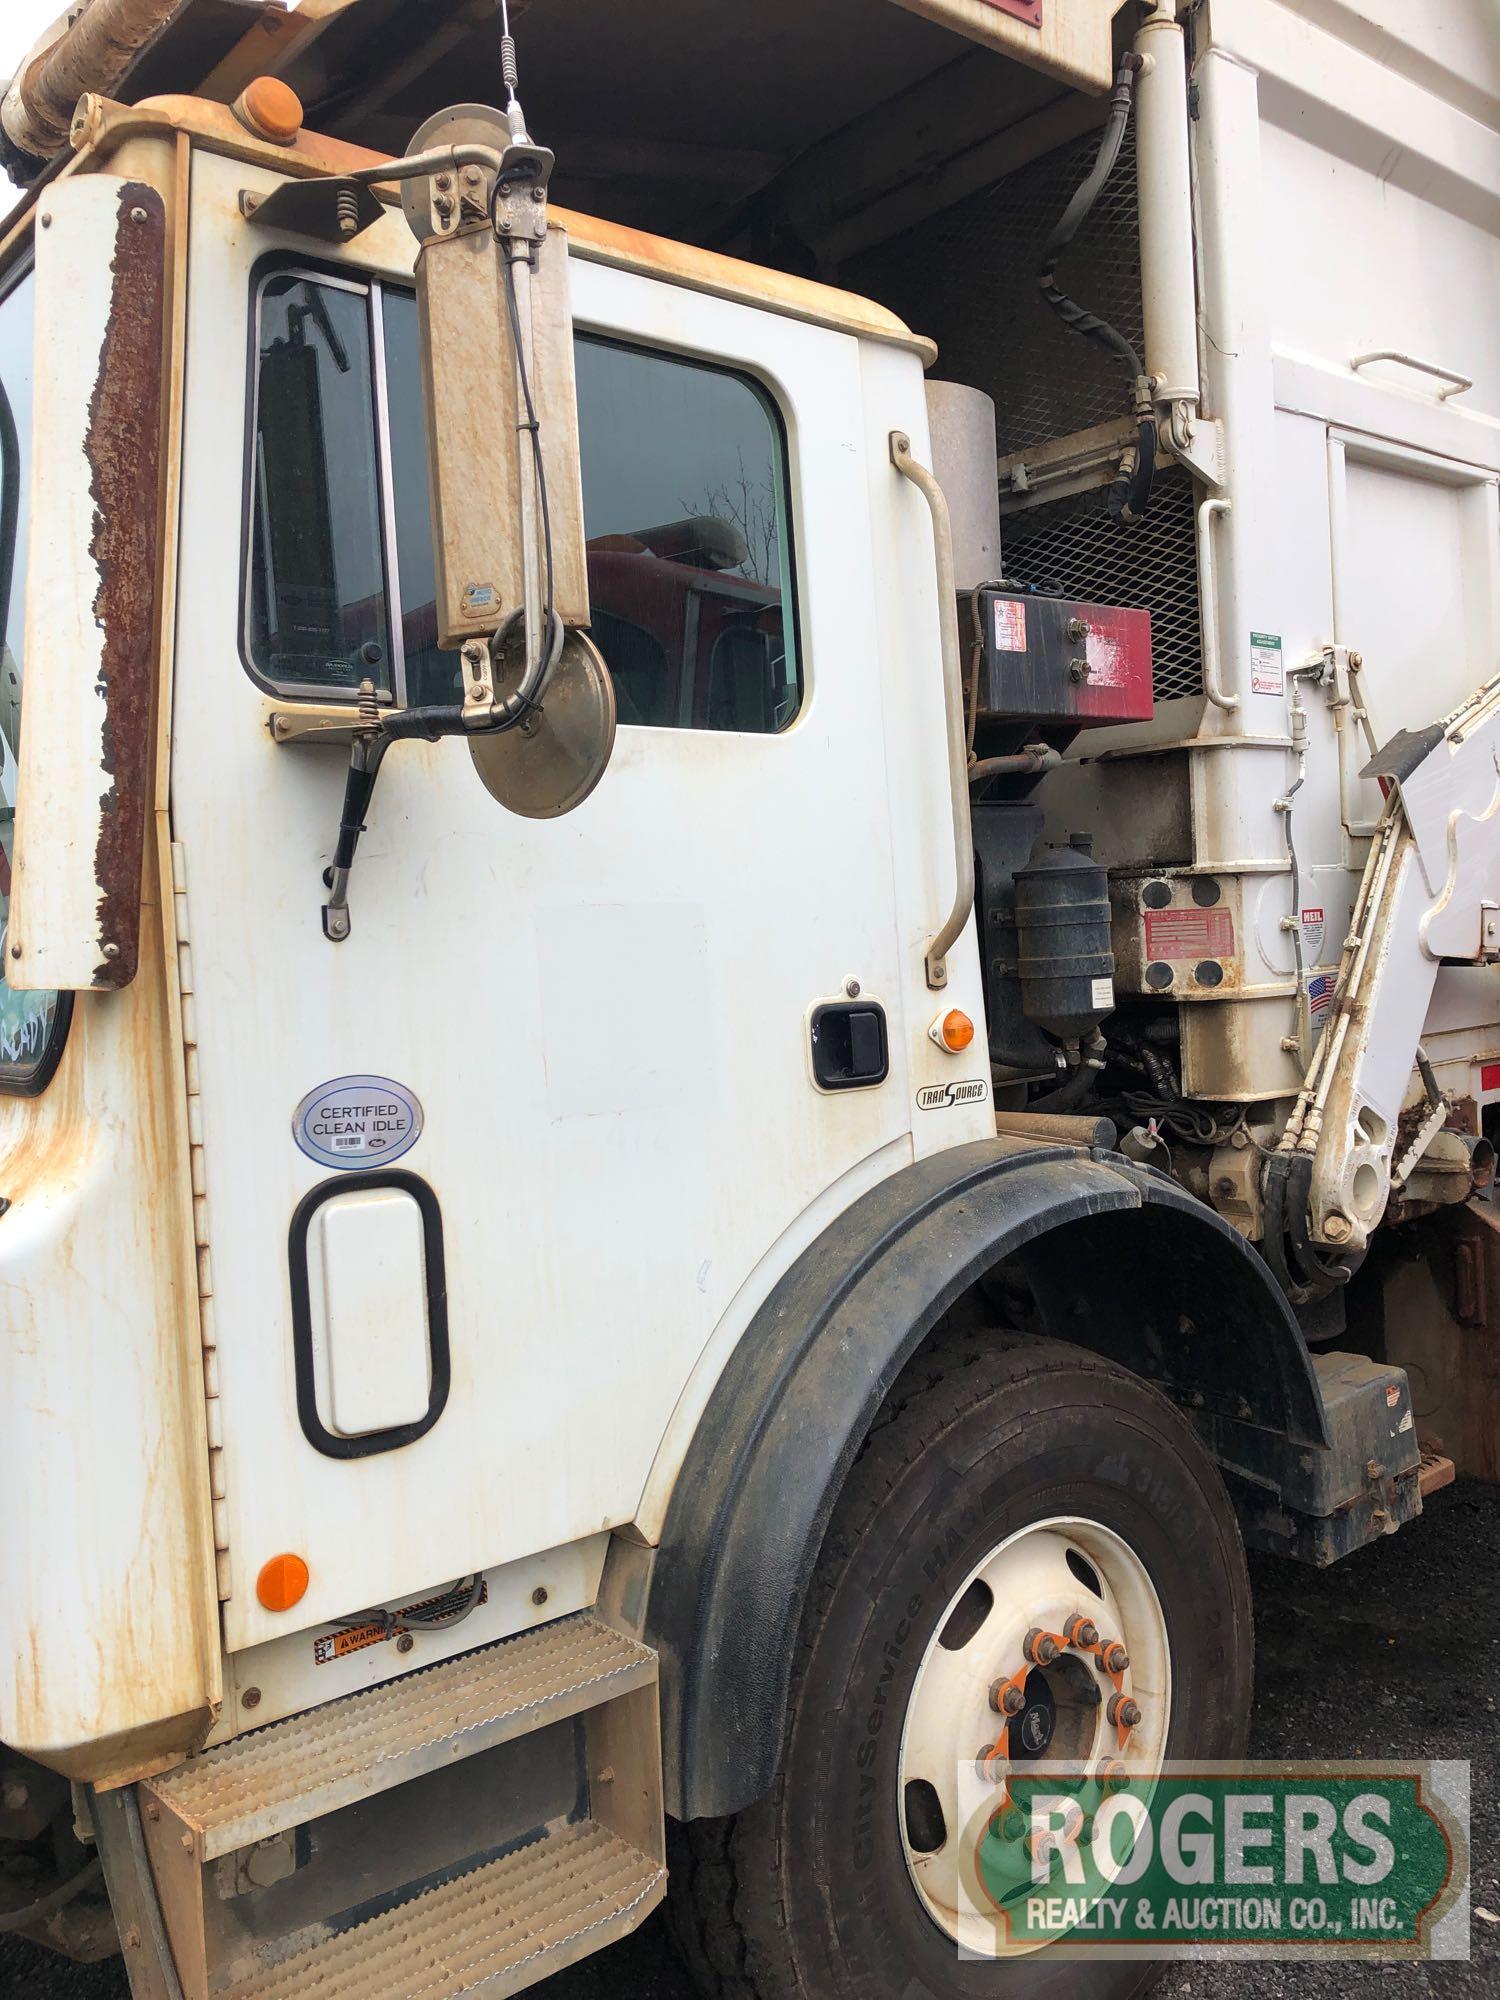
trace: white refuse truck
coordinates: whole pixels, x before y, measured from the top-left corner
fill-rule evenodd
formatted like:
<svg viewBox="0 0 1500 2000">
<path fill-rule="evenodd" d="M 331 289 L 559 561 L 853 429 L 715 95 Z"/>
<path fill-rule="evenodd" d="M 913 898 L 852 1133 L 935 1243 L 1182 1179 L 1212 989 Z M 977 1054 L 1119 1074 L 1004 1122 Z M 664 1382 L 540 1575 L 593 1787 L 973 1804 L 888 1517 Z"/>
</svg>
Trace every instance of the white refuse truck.
<svg viewBox="0 0 1500 2000">
<path fill-rule="evenodd" d="M 1253 1660 L 1245 1543 L 1325 1565 L 1408 1524 L 1452 1473 L 1500 1474 L 1500 1245 L 1489 1191 L 1500 1099 L 1500 39 L 1488 1 L 759 0 L 534 0 L 508 26 L 486 0 L 87 0 L 25 57 L 0 111 L 19 200 L 0 228 L 0 889 L 0 1926 L 86 1958 L 122 1949 L 137 2000 L 430 2000 L 514 1992 L 629 1933 L 667 1895 L 706 1990 L 744 2000 L 1134 1994 L 1146 1972 L 1013 1945 L 973 1904 L 963 1773 L 1060 1757 L 1096 1783 L 1246 1751 Z"/>
</svg>

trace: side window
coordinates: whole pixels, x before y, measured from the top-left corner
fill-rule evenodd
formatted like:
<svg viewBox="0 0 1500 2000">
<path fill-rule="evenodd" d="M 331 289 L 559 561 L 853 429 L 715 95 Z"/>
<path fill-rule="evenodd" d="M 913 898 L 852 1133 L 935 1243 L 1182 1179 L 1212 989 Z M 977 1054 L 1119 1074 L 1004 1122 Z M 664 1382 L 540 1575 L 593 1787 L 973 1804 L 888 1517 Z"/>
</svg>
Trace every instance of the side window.
<svg viewBox="0 0 1500 2000">
<path fill-rule="evenodd" d="M 262 276 L 256 291 L 256 390 L 251 442 L 246 652 L 254 672 L 280 692 L 345 695 L 367 677 L 389 698 L 414 704 L 458 698 L 458 657 L 438 649 L 416 303 L 408 292 L 284 268 Z M 575 343 L 593 636 L 613 672 L 621 724 L 769 733 L 788 726 L 802 700 L 788 535 L 787 448 L 775 405 L 750 379 L 731 371 L 586 335 Z"/>
<path fill-rule="evenodd" d="M 253 535 L 247 633 L 250 663 L 277 688 L 353 689 L 367 677 L 387 696 L 395 693 L 385 562 L 369 291 L 297 272 L 279 272 L 262 280 L 257 303 L 257 371 L 251 466 Z"/>
<path fill-rule="evenodd" d="M 458 698 L 459 656 L 438 650 L 416 306 L 411 294 L 310 271 L 282 269 L 261 277 L 255 295 L 255 395 L 249 472 L 250 554 L 246 610 L 246 658 L 259 676 L 278 691 L 311 696 L 347 695 L 368 677 L 383 696 L 415 704 Z"/>
<path fill-rule="evenodd" d="M 764 392 L 739 373 L 581 335 L 575 345 L 593 634 L 615 677 L 620 723 L 760 733 L 778 731 L 795 718 L 801 695 L 788 542 L 787 454 L 779 417 Z"/>
<path fill-rule="evenodd" d="M 71 1009 L 71 995 L 12 991 L 4 981 L 5 947 L 17 803 L 18 750 L 23 669 L 24 588 L 27 562 L 27 508 L 33 377 L 33 287 L 29 274 L 7 289 L 0 279 L 0 1092 L 34 1095 L 48 1082 L 60 1054 Z"/>
</svg>

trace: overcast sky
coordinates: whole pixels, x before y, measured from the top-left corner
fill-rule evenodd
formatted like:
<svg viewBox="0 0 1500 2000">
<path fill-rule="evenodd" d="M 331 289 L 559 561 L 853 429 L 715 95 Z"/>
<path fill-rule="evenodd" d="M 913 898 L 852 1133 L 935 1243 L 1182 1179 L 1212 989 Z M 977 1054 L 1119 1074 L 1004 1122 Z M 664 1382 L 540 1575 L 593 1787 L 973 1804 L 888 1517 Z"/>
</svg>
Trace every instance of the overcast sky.
<svg viewBox="0 0 1500 2000">
<path fill-rule="evenodd" d="M 11 78 L 28 48 L 48 25 L 66 10 L 66 0 L 5 0 L 0 7 L 0 78 Z"/>
</svg>

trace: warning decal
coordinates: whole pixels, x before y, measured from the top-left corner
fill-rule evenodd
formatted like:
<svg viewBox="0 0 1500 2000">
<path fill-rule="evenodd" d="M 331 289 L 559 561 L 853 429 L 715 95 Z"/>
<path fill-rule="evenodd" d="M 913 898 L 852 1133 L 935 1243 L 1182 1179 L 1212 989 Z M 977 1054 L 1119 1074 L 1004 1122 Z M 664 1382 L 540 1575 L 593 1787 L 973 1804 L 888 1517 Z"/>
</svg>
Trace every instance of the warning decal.
<svg viewBox="0 0 1500 2000">
<path fill-rule="evenodd" d="M 1027 609 L 1024 600 L 997 598 L 994 602 L 995 642 L 996 649 L 1001 652 L 1024 653 L 1028 650 L 1027 633 Z"/>
<path fill-rule="evenodd" d="M 1253 631 L 1250 635 L 1250 649 L 1252 692 L 1260 694 L 1280 694 L 1284 692 L 1284 671 L 1282 641 L 1279 635 Z"/>
<path fill-rule="evenodd" d="M 314 1664 L 325 1664 L 394 1636 L 395 1627 L 376 1622 L 348 1628 L 318 1636 L 313 1643 Z"/>
<path fill-rule="evenodd" d="M 1147 957 L 1152 960 L 1219 958 L 1234 956 L 1235 940 L 1232 913 L 1222 907 L 1194 908 L 1149 910 L 1145 912 L 1145 937 Z"/>
<path fill-rule="evenodd" d="M 456 1588 L 405 1606 L 382 1617 L 373 1617 L 361 1623 L 318 1635 L 313 1642 L 313 1660 L 316 1665 L 326 1664 L 373 1645 L 392 1639 L 405 1629 L 403 1622 L 416 1613 L 428 1624 L 462 1608 L 468 1599 L 465 1591 Z M 488 1581 L 483 1581 L 472 1608 L 476 1609 L 489 1601 Z"/>
</svg>

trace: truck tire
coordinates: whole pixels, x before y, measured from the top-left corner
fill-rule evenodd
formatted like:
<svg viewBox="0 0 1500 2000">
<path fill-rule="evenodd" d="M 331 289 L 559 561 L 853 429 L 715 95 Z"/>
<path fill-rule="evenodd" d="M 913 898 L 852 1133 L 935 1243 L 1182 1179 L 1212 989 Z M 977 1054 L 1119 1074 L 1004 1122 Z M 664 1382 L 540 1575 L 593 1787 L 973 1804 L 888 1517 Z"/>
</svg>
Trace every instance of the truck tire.
<svg viewBox="0 0 1500 2000">
<path fill-rule="evenodd" d="M 736 1817 L 672 1829 L 673 1928 L 699 1986 L 720 2000 L 1117 2000 L 1145 1991 L 1159 1968 L 1134 1962 L 1060 1958 L 1050 1949 L 976 1962 L 959 1954 L 960 1928 L 938 1866 L 948 1832 L 923 1784 L 943 1792 L 943 1766 L 971 1760 L 999 1725 L 987 1697 L 993 1678 L 1012 1672 L 1034 1598 L 1055 1606 L 1060 1590 L 1105 1633 L 1122 1624 L 1143 1717 L 1126 1756 L 1232 1759 L 1245 1750 L 1252 1680 L 1252 1612 L 1239 1529 L 1216 1467 L 1181 1414 L 1148 1384 L 1084 1351 L 1064 1344 L 983 1331 L 940 1335 L 904 1373 L 848 1478 L 819 1558 L 800 1631 L 779 1777 L 770 1795 Z M 1049 1691 L 1053 1739 L 1031 1754 L 1069 1755 L 1102 1710 L 1098 1695 L 1031 1673 L 1024 1683 L 1032 1744 L 1046 1737 Z"/>
</svg>

